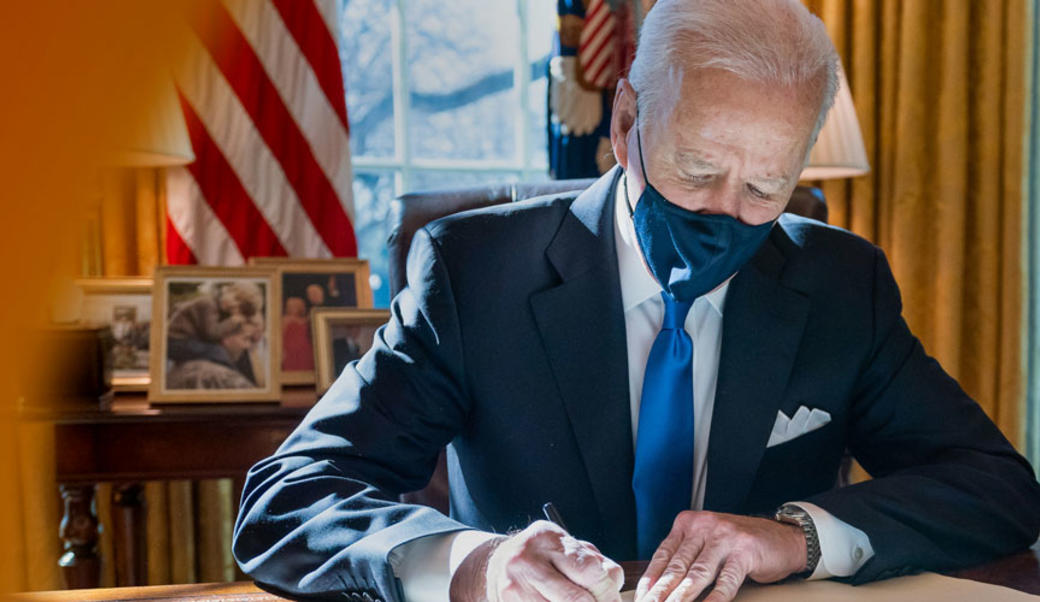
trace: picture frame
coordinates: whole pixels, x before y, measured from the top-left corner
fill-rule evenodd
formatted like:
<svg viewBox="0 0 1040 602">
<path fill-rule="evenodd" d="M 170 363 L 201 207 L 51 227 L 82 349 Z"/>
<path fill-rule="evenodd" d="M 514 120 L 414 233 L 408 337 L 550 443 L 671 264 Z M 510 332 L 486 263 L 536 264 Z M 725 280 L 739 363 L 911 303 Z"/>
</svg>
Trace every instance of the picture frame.
<svg viewBox="0 0 1040 602">
<path fill-rule="evenodd" d="M 153 282 L 151 278 L 122 278 L 100 277 L 78 279 L 73 282 L 81 294 L 78 322 L 83 325 L 100 328 L 106 354 L 106 361 L 111 368 L 111 387 L 114 392 L 147 392 L 150 382 L 150 326 L 152 318 L 152 292 Z"/>
<path fill-rule="evenodd" d="M 315 309 L 311 314 L 314 335 L 315 351 L 315 388 L 319 396 L 326 393 L 347 363 L 360 357 L 371 348 L 376 330 L 390 320 L 390 311 L 386 309 L 360 309 L 323 307 Z M 338 344 L 338 341 L 346 341 L 346 344 Z"/>
<path fill-rule="evenodd" d="M 282 334 L 281 379 L 284 385 L 307 385 L 315 383 L 315 357 L 310 315 L 315 307 L 371 308 L 373 304 L 372 293 L 369 283 L 370 268 L 367 260 L 354 258 L 314 259 L 302 259 L 278 257 L 255 257 L 250 259 L 250 265 L 272 266 L 277 270 L 281 285 L 281 304 L 277 319 Z"/>
<path fill-rule="evenodd" d="M 153 313 L 151 333 L 151 378 L 148 401 L 155 403 L 199 403 L 279 401 L 281 397 L 280 364 L 280 331 L 271 315 L 280 298 L 280 285 L 275 268 L 258 266 L 234 267 L 163 266 L 156 270 L 153 285 Z"/>
</svg>

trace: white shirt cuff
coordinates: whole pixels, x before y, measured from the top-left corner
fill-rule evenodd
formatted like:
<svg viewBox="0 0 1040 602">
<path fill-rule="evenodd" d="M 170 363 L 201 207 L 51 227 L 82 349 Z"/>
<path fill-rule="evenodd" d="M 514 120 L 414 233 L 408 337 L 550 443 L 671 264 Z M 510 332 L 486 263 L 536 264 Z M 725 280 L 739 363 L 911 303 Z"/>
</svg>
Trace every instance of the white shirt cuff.
<svg viewBox="0 0 1040 602">
<path fill-rule="evenodd" d="M 476 530 L 463 530 L 445 534 L 432 535 L 415 539 L 395 547 L 390 553 L 389 560 L 395 575 L 401 582 L 405 602 L 442 602 L 449 599 L 450 584 L 455 571 L 462 562 L 475 548 L 498 535 Z"/>
<path fill-rule="evenodd" d="M 874 554 L 869 538 L 863 531 L 837 518 L 825 510 L 814 504 L 806 502 L 790 502 L 790 504 L 805 510 L 813 520 L 818 536 L 821 552 L 820 560 L 809 579 L 816 580 L 834 577 L 846 577 L 855 574 Z"/>
</svg>

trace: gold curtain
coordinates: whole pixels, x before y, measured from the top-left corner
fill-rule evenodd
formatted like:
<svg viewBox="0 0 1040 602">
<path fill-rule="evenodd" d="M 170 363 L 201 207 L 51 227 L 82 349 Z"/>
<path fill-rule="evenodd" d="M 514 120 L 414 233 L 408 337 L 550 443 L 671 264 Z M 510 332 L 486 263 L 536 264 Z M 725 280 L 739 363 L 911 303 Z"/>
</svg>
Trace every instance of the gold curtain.
<svg viewBox="0 0 1040 602">
<path fill-rule="evenodd" d="M 1017 447 L 1024 448 L 1025 419 L 1023 350 L 1024 274 L 1022 222 L 1024 213 L 1022 189 L 1025 106 L 1025 38 L 1028 19 L 1024 0 L 803 0 L 825 22 L 846 68 L 872 168 L 869 176 L 823 183 L 833 223 L 873 240 L 885 250 L 903 295 L 905 318 L 926 347 L 988 413 Z"/>
</svg>

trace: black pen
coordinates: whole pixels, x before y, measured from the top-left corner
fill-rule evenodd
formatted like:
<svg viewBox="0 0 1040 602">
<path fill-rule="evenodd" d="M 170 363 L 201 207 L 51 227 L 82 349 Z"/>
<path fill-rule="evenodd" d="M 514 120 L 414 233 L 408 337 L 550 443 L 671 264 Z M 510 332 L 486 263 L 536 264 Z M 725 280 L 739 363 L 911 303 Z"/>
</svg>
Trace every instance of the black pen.
<svg viewBox="0 0 1040 602">
<path fill-rule="evenodd" d="M 552 502 L 548 502 L 543 505 L 542 509 L 544 514 L 547 519 L 569 533 L 569 530 L 566 526 L 560 514 Z"/>
</svg>

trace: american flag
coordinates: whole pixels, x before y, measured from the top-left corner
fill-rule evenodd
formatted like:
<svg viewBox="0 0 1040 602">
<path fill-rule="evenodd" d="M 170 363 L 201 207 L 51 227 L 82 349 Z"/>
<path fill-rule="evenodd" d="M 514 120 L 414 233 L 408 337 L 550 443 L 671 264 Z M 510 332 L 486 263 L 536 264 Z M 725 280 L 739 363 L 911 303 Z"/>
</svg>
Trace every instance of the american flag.
<svg viewBox="0 0 1040 602">
<path fill-rule="evenodd" d="M 607 88 L 612 86 L 617 76 L 616 37 L 615 33 L 616 19 L 606 0 L 591 0 L 587 6 L 584 24 L 580 36 L 578 55 L 586 83 L 599 88 Z"/>
<path fill-rule="evenodd" d="M 343 78 L 336 40 L 338 0 L 200 0 L 193 8 L 189 22 L 189 57 L 174 73 L 180 101 L 196 160 L 185 167 L 169 170 L 167 184 L 166 255 L 170 264 L 241 265 L 251 256 L 332 257 L 357 256 L 357 246 L 353 225 L 352 180 Z"/>
</svg>

